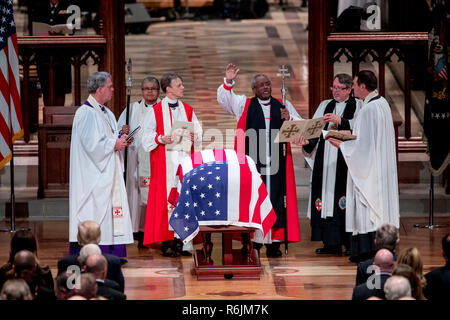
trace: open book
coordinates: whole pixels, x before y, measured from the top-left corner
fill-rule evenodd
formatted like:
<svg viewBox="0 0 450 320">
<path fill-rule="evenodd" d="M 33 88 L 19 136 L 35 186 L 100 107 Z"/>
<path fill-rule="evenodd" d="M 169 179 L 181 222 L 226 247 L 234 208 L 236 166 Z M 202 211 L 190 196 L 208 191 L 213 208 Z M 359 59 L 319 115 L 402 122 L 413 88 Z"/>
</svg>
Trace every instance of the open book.
<svg viewBox="0 0 450 320">
<path fill-rule="evenodd" d="M 36 36 L 62 35 L 73 35 L 76 29 L 72 29 L 68 28 L 67 24 L 63 24 L 51 25 L 41 22 L 33 22 L 32 25 L 33 35 Z"/>
<path fill-rule="evenodd" d="M 325 125 L 325 123 L 322 116 L 320 118 L 300 120 L 289 121 L 285 121 L 280 129 L 278 134 L 275 140 L 276 143 L 283 142 L 290 142 L 294 140 L 299 136 L 303 136 L 307 139 L 319 138 Z"/>
<path fill-rule="evenodd" d="M 190 132 L 194 132 L 194 122 L 178 121 L 174 121 L 171 133 L 172 137 L 175 140 L 170 144 L 166 145 L 166 149 L 174 151 L 181 151 L 190 152 L 192 144 L 190 137 Z"/>
<path fill-rule="evenodd" d="M 339 131 L 325 131 L 325 130 L 323 131 L 324 139 L 333 138 L 334 138 L 341 141 L 356 140 L 357 138 L 357 136 Z"/>
<path fill-rule="evenodd" d="M 126 140 L 127 142 L 132 139 L 135 134 L 141 129 L 141 126 L 139 125 L 127 136 Z"/>
</svg>

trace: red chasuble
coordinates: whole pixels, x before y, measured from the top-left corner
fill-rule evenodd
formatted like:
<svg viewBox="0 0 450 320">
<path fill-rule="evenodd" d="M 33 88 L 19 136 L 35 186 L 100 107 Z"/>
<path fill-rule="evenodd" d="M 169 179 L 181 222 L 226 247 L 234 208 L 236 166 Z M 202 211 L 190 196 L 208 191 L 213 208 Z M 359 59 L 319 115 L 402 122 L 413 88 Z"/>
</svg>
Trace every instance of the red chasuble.
<svg viewBox="0 0 450 320">
<path fill-rule="evenodd" d="M 287 211 L 288 241 L 300 241 L 300 236 L 298 212 L 295 178 L 293 165 L 293 161 L 290 143 L 287 143 L 286 170 L 286 195 Z M 237 130 L 235 142 L 235 149 L 238 153 L 245 154 L 245 135 L 247 120 L 247 115 L 251 100 L 250 98 L 247 98 L 245 107 L 243 113 L 240 118 L 237 125 Z M 284 228 L 272 228 L 272 240 L 278 240 L 283 241 L 285 237 L 284 232 Z"/>
<path fill-rule="evenodd" d="M 144 245 L 149 245 L 156 242 L 160 242 L 174 239 L 174 232 L 169 230 L 168 215 L 168 206 L 166 162 L 166 150 L 164 144 L 159 144 L 156 148 L 151 151 L 150 162 L 152 170 L 151 174 L 146 214 L 144 237 L 143 241 Z M 160 102 L 153 107 L 155 113 L 157 138 L 161 135 L 165 135 L 163 118 L 162 103 Z M 193 111 L 192 107 L 183 102 L 188 121 L 192 121 Z"/>
</svg>

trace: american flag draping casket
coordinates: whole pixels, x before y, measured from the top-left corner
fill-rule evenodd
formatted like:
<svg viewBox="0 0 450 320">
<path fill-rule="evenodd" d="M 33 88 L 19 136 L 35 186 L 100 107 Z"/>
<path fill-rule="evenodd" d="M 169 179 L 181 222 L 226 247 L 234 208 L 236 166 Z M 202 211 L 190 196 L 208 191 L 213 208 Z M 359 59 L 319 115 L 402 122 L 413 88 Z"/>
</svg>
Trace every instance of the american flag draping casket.
<svg viewBox="0 0 450 320">
<path fill-rule="evenodd" d="M 169 201 L 176 206 L 170 217 L 169 224 L 182 240 L 186 243 L 193 239 L 197 234 L 201 225 L 230 225 L 256 228 L 266 235 L 277 219 L 265 186 L 253 160 L 249 157 L 242 154 L 238 154 L 233 150 L 214 150 L 210 149 L 195 153 L 183 159 L 177 171 L 178 180 L 177 187 L 172 189 Z"/>
</svg>

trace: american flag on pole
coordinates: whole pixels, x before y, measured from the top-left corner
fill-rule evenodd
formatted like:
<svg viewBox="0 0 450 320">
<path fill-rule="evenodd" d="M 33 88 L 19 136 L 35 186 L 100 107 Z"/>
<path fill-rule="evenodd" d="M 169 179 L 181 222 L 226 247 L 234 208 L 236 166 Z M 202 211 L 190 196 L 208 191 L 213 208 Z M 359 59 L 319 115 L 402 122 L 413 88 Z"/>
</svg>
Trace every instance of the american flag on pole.
<svg viewBox="0 0 450 320">
<path fill-rule="evenodd" d="M 12 143 L 23 136 L 23 128 L 20 99 L 20 90 L 18 50 L 16 30 L 14 22 L 13 9 L 13 0 L 0 0 L 0 88 L 1 92 L 0 99 L 0 169 L 4 167 L 12 158 Z"/>
<path fill-rule="evenodd" d="M 186 243 L 193 239 L 199 231 L 199 225 L 229 225 L 258 228 L 265 236 L 277 219 L 265 186 L 252 159 L 247 156 L 239 157 L 242 161 L 238 161 L 238 156 L 234 150 L 204 150 L 184 159 L 180 166 L 179 175 L 182 181 L 176 206 L 170 217 L 169 224 L 182 240 Z"/>
</svg>

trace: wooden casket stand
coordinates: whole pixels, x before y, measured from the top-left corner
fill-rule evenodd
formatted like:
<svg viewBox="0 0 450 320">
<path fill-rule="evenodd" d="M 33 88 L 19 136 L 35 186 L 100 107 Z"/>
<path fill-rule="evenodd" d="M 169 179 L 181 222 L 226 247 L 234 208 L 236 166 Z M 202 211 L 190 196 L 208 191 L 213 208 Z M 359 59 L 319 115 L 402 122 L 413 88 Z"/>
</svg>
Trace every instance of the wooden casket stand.
<svg viewBox="0 0 450 320">
<path fill-rule="evenodd" d="M 198 280 L 220 280 L 227 279 L 250 280 L 260 280 L 261 268 L 258 251 L 254 249 L 249 235 L 256 229 L 236 226 L 200 226 L 200 231 L 203 241 L 203 248 L 195 251 L 194 255 L 195 271 Z M 222 265 L 215 265 L 211 255 L 213 245 L 211 241 L 211 233 L 222 233 Z M 244 250 L 240 249 L 232 249 L 233 234 L 237 234 L 242 237 Z"/>
</svg>

